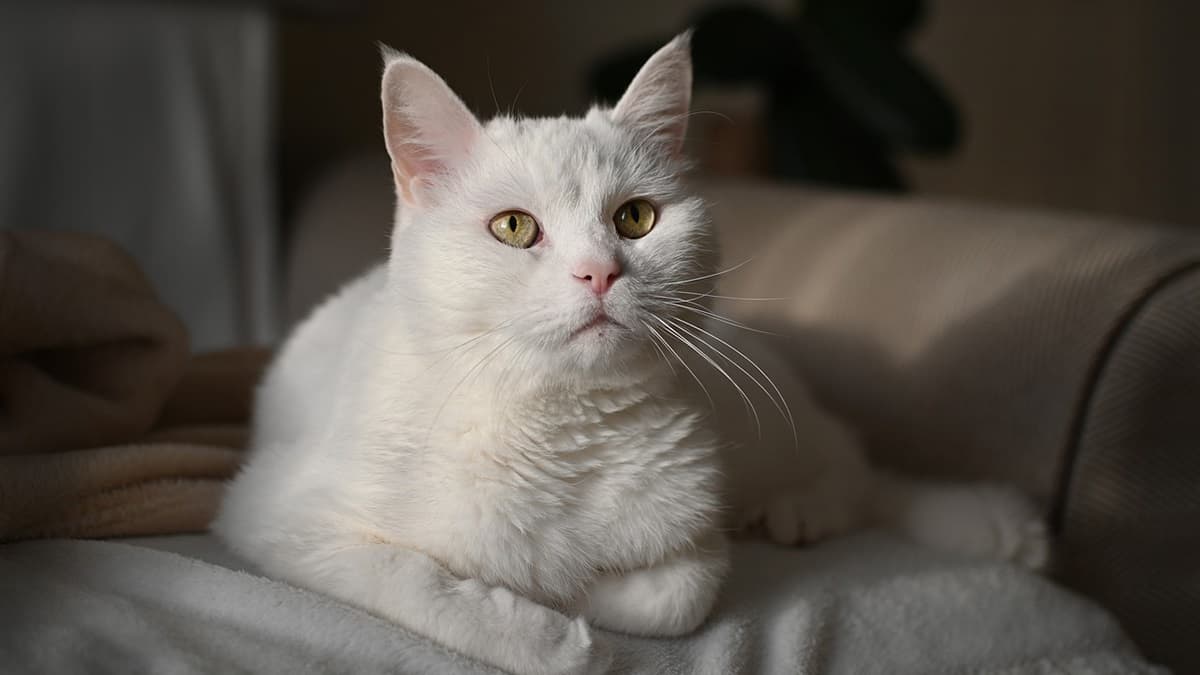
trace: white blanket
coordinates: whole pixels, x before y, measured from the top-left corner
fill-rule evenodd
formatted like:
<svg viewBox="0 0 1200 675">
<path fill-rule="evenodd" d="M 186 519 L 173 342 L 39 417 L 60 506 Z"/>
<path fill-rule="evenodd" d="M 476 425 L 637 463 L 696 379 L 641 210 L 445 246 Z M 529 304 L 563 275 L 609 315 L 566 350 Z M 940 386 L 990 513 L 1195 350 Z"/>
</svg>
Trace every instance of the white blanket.
<svg viewBox="0 0 1200 675">
<path fill-rule="evenodd" d="M 1090 602 L 1037 577 L 1003 565 L 953 560 L 883 535 L 868 534 L 804 550 L 786 550 L 756 541 L 735 546 L 734 571 L 713 618 L 691 637 L 673 640 L 650 640 L 604 633 L 618 655 L 613 672 L 658 674 L 725 673 L 835 674 L 1132 675 L 1166 673 L 1141 661 L 1112 618 Z M 0 671 L 27 673 L 496 673 L 393 624 L 327 598 L 254 575 L 209 537 L 187 536 L 123 542 L 71 541 L 29 542 L 0 546 Z"/>
</svg>

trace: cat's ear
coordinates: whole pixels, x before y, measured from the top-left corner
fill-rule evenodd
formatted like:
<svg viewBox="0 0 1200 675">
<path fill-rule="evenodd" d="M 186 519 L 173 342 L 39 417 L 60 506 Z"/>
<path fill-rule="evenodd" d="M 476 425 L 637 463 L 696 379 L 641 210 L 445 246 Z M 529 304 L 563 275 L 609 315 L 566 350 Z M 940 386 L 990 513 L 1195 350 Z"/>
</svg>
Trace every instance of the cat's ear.
<svg viewBox="0 0 1200 675">
<path fill-rule="evenodd" d="M 612 119 L 615 123 L 654 138 L 669 152 L 676 153 L 681 151 L 686 132 L 692 85 L 692 65 L 690 49 L 691 30 L 679 35 L 656 52 L 642 67 L 613 110 Z"/>
<path fill-rule="evenodd" d="M 411 206 L 428 204 L 428 187 L 438 175 L 449 173 L 466 160 L 474 144 L 482 133 L 481 124 L 461 100 L 437 74 L 420 62 L 404 54 L 382 47 L 385 64 L 381 89 L 385 141 L 391 160 L 398 196 Z"/>
</svg>

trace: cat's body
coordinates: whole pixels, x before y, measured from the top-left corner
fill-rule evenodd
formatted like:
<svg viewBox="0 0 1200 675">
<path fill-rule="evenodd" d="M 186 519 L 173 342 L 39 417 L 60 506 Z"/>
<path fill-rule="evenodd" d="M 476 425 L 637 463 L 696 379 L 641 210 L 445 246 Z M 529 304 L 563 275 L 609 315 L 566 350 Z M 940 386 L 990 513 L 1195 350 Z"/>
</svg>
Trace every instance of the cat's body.
<svg viewBox="0 0 1200 675">
<path fill-rule="evenodd" d="M 314 529 L 350 528 L 351 533 L 402 543 L 439 561 L 457 576 L 508 587 L 539 602 L 565 608 L 574 605 L 602 569 L 640 569 L 687 548 L 717 526 L 720 499 L 715 437 L 691 402 L 683 398 L 666 368 L 652 363 L 635 375 L 563 386 L 526 379 L 502 362 L 471 370 L 497 343 L 483 339 L 458 352 L 414 353 L 409 339 L 395 335 L 396 313 L 370 309 L 389 303 L 382 267 L 351 284 L 299 328 L 263 384 L 253 445 L 256 455 L 238 482 L 255 488 L 231 491 L 223 528 L 257 532 L 262 536 L 241 544 L 250 558 L 263 561 L 268 571 L 290 577 L 314 561 L 302 559 L 308 550 L 320 556 L 320 546 L 296 552 L 288 544 Z M 284 393 L 305 392 L 298 400 Z"/>
<path fill-rule="evenodd" d="M 475 121 L 435 74 L 407 57 L 393 56 L 384 77 L 385 131 L 400 196 L 390 262 L 364 275 L 322 306 L 292 335 L 260 388 L 251 457 L 230 489 L 214 528 L 232 547 L 271 574 L 357 604 L 476 658 L 518 672 L 565 672 L 604 668 L 606 656 L 586 624 L 649 636 L 678 635 L 699 626 L 714 605 L 728 562 L 726 534 L 760 522 L 777 542 L 802 543 L 878 522 L 951 550 L 1040 562 L 1045 539 L 1027 502 L 1000 488 L 922 488 L 873 473 L 849 432 L 810 401 L 802 386 L 763 344 L 702 322 L 717 267 L 703 207 L 682 182 L 681 145 L 691 80 L 686 40 L 678 39 L 654 56 L 614 110 L 595 109 L 584 119 Z M 758 424 L 742 405 L 743 394 L 753 404 Z M 713 365 L 733 375 L 740 392 Z"/>
</svg>

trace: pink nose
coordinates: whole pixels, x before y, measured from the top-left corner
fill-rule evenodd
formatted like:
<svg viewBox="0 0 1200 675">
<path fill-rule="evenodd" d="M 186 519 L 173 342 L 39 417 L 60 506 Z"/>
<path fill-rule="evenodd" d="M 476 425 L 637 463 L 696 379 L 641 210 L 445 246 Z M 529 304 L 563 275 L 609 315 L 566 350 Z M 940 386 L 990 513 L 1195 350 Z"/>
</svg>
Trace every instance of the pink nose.
<svg viewBox="0 0 1200 675">
<path fill-rule="evenodd" d="M 617 261 L 611 259 L 606 261 L 592 260 L 586 260 L 577 264 L 572 271 L 573 276 L 591 287 L 594 293 L 599 296 L 605 295 L 621 274 L 621 269 Z"/>
</svg>

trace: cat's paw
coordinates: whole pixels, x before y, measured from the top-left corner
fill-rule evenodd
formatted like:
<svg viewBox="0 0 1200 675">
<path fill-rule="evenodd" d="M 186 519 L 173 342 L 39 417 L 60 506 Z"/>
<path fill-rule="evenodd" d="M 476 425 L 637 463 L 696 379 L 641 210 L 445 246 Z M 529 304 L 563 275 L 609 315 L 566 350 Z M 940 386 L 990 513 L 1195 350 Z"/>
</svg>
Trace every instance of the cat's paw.
<svg viewBox="0 0 1200 675">
<path fill-rule="evenodd" d="M 493 644 L 484 646 L 502 653 L 496 661 L 505 668 L 521 674 L 563 674 L 580 675 L 606 672 L 612 660 L 612 654 L 606 642 L 598 636 L 582 617 L 571 619 L 558 612 L 531 601 L 503 587 L 489 587 L 476 579 L 462 580 L 455 587 L 460 596 L 479 598 L 475 620 L 484 622 L 488 627 L 482 634 L 489 636 Z"/>
<path fill-rule="evenodd" d="M 1046 569 L 1050 563 L 1052 549 L 1051 540 L 1046 524 L 1040 518 L 1024 522 L 1018 544 L 1010 556 L 1011 560 L 1029 569 L 1037 571 Z"/>
<path fill-rule="evenodd" d="M 613 654 L 606 640 L 595 634 L 581 615 L 573 620 L 569 629 L 569 638 L 572 643 L 572 649 L 575 653 L 585 655 L 582 669 L 573 672 L 585 673 L 589 675 L 600 675 L 609 671 L 613 660 Z"/>
<path fill-rule="evenodd" d="M 1004 487 L 993 486 L 978 488 L 978 497 L 981 507 L 991 523 L 995 539 L 995 555 L 1001 559 L 1012 562 L 1033 570 L 1042 570 L 1048 565 L 1051 552 L 1051 541 L 1047 526 L 1031 501 L 1022 494 Z"/>
<path fill-rule="evenodd" d="M 715 534 L 700 547 L 703 552 L 680 553 L 654 566 L 620 573 L 607 573 L 594 580 L 583 602 L 583 613 L 598 626 L 628 634 L 650 637 L 672 637 L 684 635 L 695 630 L 705 621 L 715 604 L 721 583 L 728 569 L 727 544 L 723 536 Z"/>
<path fill-rule="evenodd" d="M 858 507 L 852 500 L 828 490 L 818 490 L 780 493 L 773 496 L 760 505 L 748 508 L 742 524 L 756 530 L 761 529 L 772 542 L 785 545 L 803 545 L 812 544 L 849 531 L 858 524 Z"/>
<path fill-rule="evenodd" d="M 612 652 L 606 641 L 596 634 L 583 617 L 578 617 L 570 621 L 559 642 L 548 649 L 543 660 L 528 672 L 533 673 L 583 675 L 598 675 L 609 672 L 612 661 Z"/>
<path fill-rule="evenodd" d="M 938 488 L 912 503 L 910 511 L 906 516 L 907 529 L 916 539 L 945 550 L 974 557 L 1005 560 L 1036 571 L 1048 566 L 1051 554 L 1051 541 L 1047 526 L 1032 501 L 1016 490 L 997 485 L 971 485 Z"/>
</svg>

